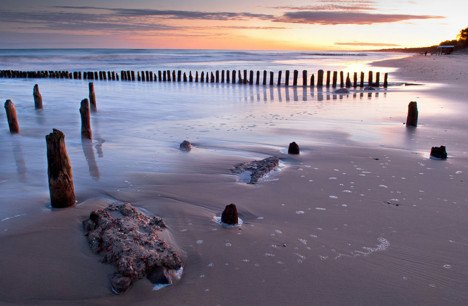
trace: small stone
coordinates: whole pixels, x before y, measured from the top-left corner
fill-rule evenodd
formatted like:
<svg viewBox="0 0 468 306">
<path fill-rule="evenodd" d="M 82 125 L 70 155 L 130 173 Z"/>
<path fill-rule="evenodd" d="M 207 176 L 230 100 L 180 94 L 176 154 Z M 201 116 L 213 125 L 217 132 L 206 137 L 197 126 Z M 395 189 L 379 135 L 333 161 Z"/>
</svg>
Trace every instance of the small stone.
<svg viewBox="0 0 468 306">
<path fill-rule="evenodd" d="M 441 159 L 446 159 L 447 157 L 446 147 L 445 146 L 442 146 L 438 147 L 432 147 L 431 151 L 430 156 L 433 157 Z"/>
<path fill-rule="evenodd" d="M 340 88 L 342 89 L 335 90 L 334 93 L 341 94 L 346 94 L 350 93 L 348 89 L 344 88 Z"/>
<path fill-rule="evenodd" d="M 232 204 L 226 205 L 225 209 L 222 214 L 221 221 L 222 222 L 226 224 L 233 225 L 239 224 L 238 223 L 238 214 L 237 209 L 235 204 L 231 203 Z"/>
<path fill-rule="evenodd" d="M 289 144 L 288 153 L 289 154 L 299 154 L 300 152 L 300 150 L 298 144 L 294 142 L 293 142 Z"/>
<path fill-rule="evenodd" d="M 123 293 L 124 292 L 131 286 L 132 282 L 132 278 L 129 277 L 125 277 L 120 274 L 116 272 L 111 277 L 110 275 L 110 280 L 113 292 L 117 294 Z"/>
<path fill-rule="evenodd" d="M 287 244 L 283 244 L 283 247 L 287 247 Z"/>
<path fill-rule="evenodd" d="M 192 146 L 190 142 L 186 140 L 184 140 L 180 145 L 180 149 L 183 151 L 191 151 Z"/>
</svg>

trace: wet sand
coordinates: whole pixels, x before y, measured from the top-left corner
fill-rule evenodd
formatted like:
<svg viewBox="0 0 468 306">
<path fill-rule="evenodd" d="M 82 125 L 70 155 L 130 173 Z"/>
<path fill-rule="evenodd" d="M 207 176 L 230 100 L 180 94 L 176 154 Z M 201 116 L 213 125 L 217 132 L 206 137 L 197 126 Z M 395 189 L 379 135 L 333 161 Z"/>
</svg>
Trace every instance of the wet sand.
<svg viewBox="0 0 468 306">
<path fill-rule="evenodd" d="M 467 111 L 464 88 L 428 83 L 427 70 L 439 69 L 442 60 L 450 63 L 451 58 L 431 60 L 412 57 L 384 65 L 405 65 L 390 78 L 427 83 L 423 86 L 398 88 L 339 96 L 303 89 L 282 91 L 281 103 L 277 89 L 241 94 L 236 87 L 194 87 L 206 100 L 213 114 L 205 113 L 201 104 L 190 110 L 202 114 L 193 120 L 190 115 L 165 113 L 164 104 L 180 102 L 155 85 L 107 89 L 96 84 L 99 112 L 92 117 L 95 139 L 91 147 L 80 144 L 77 108 L 49 100 L 49 105 L 62 105 L 63 122 L 56 116 L 34 113 L 26 107 L 16 106 L 24 127 L 20 137 L 11 137 L 3 127 L 1 157 L 5 162 L 0 175 L 0 269 L 1 305 L 275 305 L 463 305 L 468 301 L 466 290 L 468 283 L 466 225 L 468 199 L 465 192 L 468 179 L 466 134 L 468 127 L 463 114 Z M 148 214 L 163 217 L 169 228 L 167 242 L 179 251 L 184 262 L 184 273 L 180 281 L 157 291 L 147 279 L 138 280 L 124 295 L 116 296 L 111 292 L 108 277 L 115 269 L 99 262 L 100 257 L 90 251 L 80 225 L 92 210 L 105 207 L 114 202 L 128 202 Z M 49 210 L 43 136 L 58 122 L 65 130 L 67 147 L 72 163 L 78 205 L 72 209 Z M 277 155 L 285 166 L 280 172 L 254 185 L 239 183 L 230 170 L 235 164 Z M 151 96 L 162 91 L 158 99 L 167 100 L 154 111 L 149 108 L 136 112 L 115 101 L 118 95 L 132 94 L 144 90 Z M 235 203 L 244 224 L 239 228 L 221 228 L 214 220 L 228 203 Z M 419 128 L 407 128 L 403 125 L 409 101 L 419 101 Z M 429 159 L 430 147 L 446 145 L 450 157 L 445 161 Z M 287 155 L 287 146 L 293 140 L 300 145 L 301 155 Z M 186 138 L 195 146 L 190 153 L 178 151 L 177 147 Z M 424 60 L 424 69 L 407 71 L 410 64 L 418 66 Z M 448 73 L 445 80 L 460 76 Z M 126 120 L 120 113 L 126 112 L 131 116 Z"/>
</svg>

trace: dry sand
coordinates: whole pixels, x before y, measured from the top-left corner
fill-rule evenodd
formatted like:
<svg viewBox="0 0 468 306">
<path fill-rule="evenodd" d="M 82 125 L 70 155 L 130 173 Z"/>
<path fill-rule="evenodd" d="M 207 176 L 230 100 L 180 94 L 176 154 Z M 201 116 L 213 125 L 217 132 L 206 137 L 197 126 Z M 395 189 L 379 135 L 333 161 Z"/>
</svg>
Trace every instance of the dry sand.
<svg viewBox="0 0 468 306">
<path fill-rule="evenodd" d="M 393 105 L 380 105 L 383 94 L 351 103 L 363 115 L 354 124 L 346 124 L 351 118 L 337 111 L 353 101 L 352 96 L 320 107 L 343 122 L 347 129 L 372 129 L 373 133 L 362 132 L 363 140 L 352 139 L 351 132 L 332 124 L 314 128 L 313 132 L 299 124 L 271 129 L 261 143 L 219 141 L 195 143 L 192 152 L 174 154 L 174 162 L 181 166 L 178 173 L 137 172 L 121 177 L 132 183 L 116 185 L 109 183 L 95 187 L 74 169 L 79 206 L 44 214 L 45 208 L 34 213 L 39 201 L 19 196 L 14 205 L 21 205 L 25 215 L 3 221 L 0 225 L 10 228 L 0 234 L 0 305 L 464 305 L 468 303 L 467 228 L 467 206 L 466 185 L 468 181 L 466 133 L 468 129 L 464 115 L 468 107 L 461 98 L 466 95 L 462 83 L 467 81 L 468 61 L 465 54 L 444 57 L 413 57 L 375 64 L 402 68 L 391 75 L 391 79 L 457 84 L 453 86 L 426 85 L 387 92 L 401 100 Z M 179 250 L 184 261 L 184 273 L 180 281 L 159 291 L 152 291 L 151 282 L 142 279 L 123 295 L 115 296 L 109 289 L 108 275 L 114 271 L 113 267 L 99 262 L 99 257 L 91 252 L 82 233 L 81 223 L 91 212 L 116 201 L 129 202 L 148 214 L 163 217 L 171 232 L 169 243 Z M 286 166 L 281 172 L 255 185 L 239 184 L 228 170 L 236 164 L 277 154 Z M 221 228 L 213 219 L 228 203 L 235 203 L 244 222 L 240 228 Z M 407 103 L 416 98 L 420 107 L 420 128 L 406 129 L 403 125 Z M 445 161 L 427 159 L 430 146 L 448 145 L 449 159 Z M 297 156 L 286 155 L 287 144 L 294 140 L 300 145 L 302 153 Z M 245 154 L 224 156 L 223 152 L 235 146 Z M 366 119 L 371 117 L 381 123 L 366 126 Z M 363 141 L 375 133 L 381 135 L 374 141 Z M 314 116 L 301 124 L 312 125 Z M 24 191 L 41 187 L 28 185 Z M 26 218 L 28 226 L 19 226 Z M 433 97 L 443 93 L 444 99 Z"/>
</svg>

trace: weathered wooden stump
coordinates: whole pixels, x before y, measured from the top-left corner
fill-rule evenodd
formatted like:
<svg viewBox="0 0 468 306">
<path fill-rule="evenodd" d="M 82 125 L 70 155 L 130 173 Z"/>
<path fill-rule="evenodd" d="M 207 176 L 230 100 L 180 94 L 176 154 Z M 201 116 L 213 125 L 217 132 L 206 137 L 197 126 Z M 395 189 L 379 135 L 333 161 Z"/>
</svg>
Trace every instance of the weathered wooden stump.
<svg viewBox="0 0 468 306">
<path fill-rule="evenodd" d="M 418 113 L 417 102 L 415 101 L 411 101 L 408 106 L 408 112 L 407 117 L 406 124 L 407 128 L 409 126 L 415 127 L 417 126 L 418 118 Z"/>
<path fill-rule="evenodd" d="M 90 105 L 93 112 L 97 111 L 96 96 L 94 88 L 94 84 L 95 83 L 91 82 L 89 84 L 89 97 Z"/>
<path fill-rule="evenodd" d="M 333 80 L 332 87 L 335 88 L 337 87 L 338 73 L 337 71 L 333 71 Z"/>
<path fill-rule="evenodd" d="M 278 79 L 277 86 L 280 86 L 281 84 L 282 71 L 280 70 L 278 73 Z"/>
<path fill-rule="evenodd" d="M 331 71 L 327 71 L 326 80 L 326 86 L 327 88 L 330 87 L 331 73 Z"/>
<path fill-rule="evenodd" d="M 17 119 L 15 106 L 13 102 L 10 100 L 6 100 L 4 107 L 5 107 L 7 118 L 8 123 L 10 131 L 10 133 L 14 134 L 15 133 L 19 133 L 19 127 Z"/>
<path fill-rule="evenodd" d="M 297 143 L 293 142 L 289 144 L 288 153 L 289 154 L 300 154 L 300 149 Z"/>
<path fill-rule="evenodd" d="M 42 99 L 42 95 L 40 94 L 38 84 L 35 84 L 33 91 L 33 95 L 35 104 L 35 109 L 43 109 Z"/>
<path fill-rule="evenodd" d="M 85 99 L 81 101 L 81 106 L 79 110 L 81 117 L 82 124 L 81 131 L 82 138 L 85 138 L 92 139 L 92 134 L 90 122 L 90 108 L 88 99 Z"/>
<path fill-rule="evenodd" d="M 342 71 L 340 71 L 340 86 L 342 89 L 345 85 L 344 76 L 344 72 Z"/>
<path fill-rule="evenodd" d="M 238 224 L 238 214 L 237 209 L 235 204 L 232 203 L 228 205 L 227 204 L 222 214 L 221 218 L 221 222 L 227 224 L 231 225 L 235 225 Z"/>
<path fill-rule="evenodd" d="M 346 79 L 346 87 L 349 88 L 351 87 L 351 82 L 350 77 L 348 72 Z"/>
<path fill-rule="evenodd" d="M 323 81 L 324 71 L 322 70 L 318 70 L 317 79 L 317 87 L 323 87 Z"/>
<path fill-rule="evenodd" d="M 384 78 L 384 80 L 383 87 L 386 88 L 388 87 L 388 73 L 385 73 Z"/>
<path fill-rule="evenodd" d="M 303 70 L 302 74 L 303 84 L 304 87 L 307 87 L 308 75 L 307 77 L 308 72 L 307 70 Z M 311 86 L 313 86 L 312 84 Z"/>
<path fill-rule="evenodd" d="M 50 198 L 52 207 L 57 208 L 63 208 L 73 206 L 75 203 L 75 198 L 71 165 L 66 149 L 65 142 L 65 135 L 60 131 L 54 128 L 52 133 L 46 136 L 47 148 L 48 171 Z"/>
</svg>

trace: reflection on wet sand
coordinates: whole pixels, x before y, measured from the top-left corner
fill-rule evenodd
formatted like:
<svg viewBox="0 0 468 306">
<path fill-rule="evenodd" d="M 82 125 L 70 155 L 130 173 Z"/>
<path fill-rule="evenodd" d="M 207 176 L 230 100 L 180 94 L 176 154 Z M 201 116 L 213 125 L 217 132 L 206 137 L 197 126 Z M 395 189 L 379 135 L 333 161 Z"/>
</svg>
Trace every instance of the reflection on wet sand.
<svg viewBox="0 0 468 306">
<path fill-rule="evenodd" d="M 95 157 L 93 148 L 93 144 L 92 140 L 83 138 L 82 141 L 82 148 L 89 168 L 89 172 L 92 178 L 96 180 L 99 180 L 100 176 L 99 171 Z"/>
<path fill-rule="evenodd" d="M 12 140 L 13 146 L 13 152 L 15 160 L 18 175 L 21 182 L 26 182 L 26 175 L 27 169 L 24 157 L 21 140 L 20 137 L 18 137 L 14 136 Z"/>
</svg>

